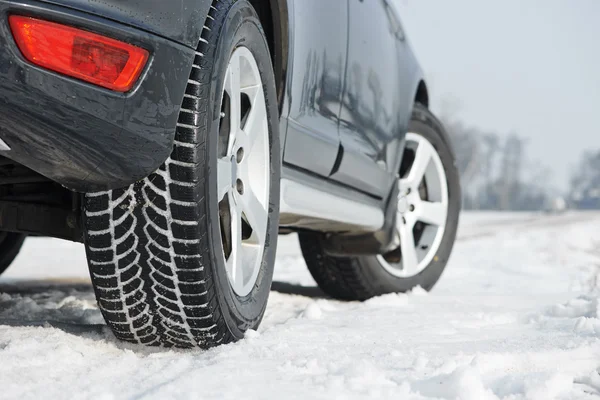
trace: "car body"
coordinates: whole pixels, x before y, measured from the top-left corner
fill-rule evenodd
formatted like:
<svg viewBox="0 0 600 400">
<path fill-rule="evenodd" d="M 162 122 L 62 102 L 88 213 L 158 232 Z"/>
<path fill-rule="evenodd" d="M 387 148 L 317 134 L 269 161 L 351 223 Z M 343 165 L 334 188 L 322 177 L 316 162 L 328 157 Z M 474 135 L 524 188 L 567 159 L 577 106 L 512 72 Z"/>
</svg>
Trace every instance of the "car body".
<svg viewBox="0 0 600 400">
<path fill-rule="evenodd" d="M 20 235 L 11 239 L 19 247 L 27 233 L 84 242 L 100 306 L 109 323 L 122 324 L 132 316 L 116 315 L 129 305 L 115 303 L 107 284 L 124 293 L 119 273 L 123 259 L 129 260 L 125 271 L 139 270 L 130 280 L 155 280 L 146 286 L 165 301 L 181 301 L 171 306 L 183 316 L 185 307 L 198 309 L 214 307 L 196 299 L 192 306 L 183 303 L 180 287 L 167 298 L 154 288 L 165 277 L 180 276 L 183 260 L 194 259 L 195 284 L 202 293 L 208 280 L 222 279 L 219 270 L 210 279 L 199 273 L 220 264 L 211 251 L 199 248 L 206 232 L 220 256 L 233 257 L 233 229 L 227 245 L 222 218 L 234 221 L 233 213 L 223 218 L 221 186 L 223 180 L 234 204 L 246 194 L 239 174 L 251 147 L 233 149 L 233 133 L 225 139 L 227 157 L 215 162 L 213 136 L 231 128 L 237 108 L 246 107 L 246 117 L 257 107 L 265 108 L 266 159 L 258 166 L 267 173 L 266 190 L 276 189 L 278 195 L 266 194 L 266 228 L 276 231 L 261 233 L 264 254 L 257 257 L 255 310 L 242 322 L 227 322 L 231 335 L 190 333 L 182 339 L 156 338 L 141 341 L 138 333 L 116 329 L 117 336 L 129 341 L 178 345 L 211 345 L 242 336 L 244 330 L 257 326 L 264 311 L 275 255 L 272 233 L 300 232 L 308 260 L 317 250 L 326 252 L 308 267 L 324 290 L 339 278 L 318 274 L 324 259 L 335 270 L 340 257 L 369 257 L 355 260 L 378 264 L 374 257 L 402 266 L 397 250 L 408 231 L 415 263 L 435 264 L 435 272 L 410 276 L 386 266 L 395 282 L 391 287 L 378 283 L 353 293 L 327 291 L 336 298 L 362 299 L 385 292 L 410 290 L 415 285 L 433 286 L 443 270 L 452 247 L 460 205 L 459 185 L 449 141 L 440 123 L 428 109 L 429 95 L 423 74 L 405 34 L 395 0 L 171 0 L 0 0 L 0 179 L 0 230 Z M 239 57 L 262 94 L 251 98 L 237 82 L 241 94 L 231 97 L 231 74 L 242 76 Z M 209 319 L 227 309 L 235 309 L 254 293 L 251 282 L 241 291 L 219 287 L 219 295 L 234 299 L 216 313 L 193 317 Z M 432 220 L 408 217 L 424 200 L 423 209 L 437 202 L 447 208 L 436 217 L 437 231 L 426 232 Z M 416 166 L 421 147 L 429 155 L 417 180 L 408 180 L 407 151 Z M 435 248 L 428 257 L 416 255 L 429 247 L 415 242 L 428 235 Z M 239 42 L 224 59 L 220 49 L 236 37 Z M 119 239 L 118 225 L 131 220 L 124 237 Z M 439 183 L 439 194 L 425 184 L 425 166 L 428 181 Z M 235 218 L 243 225 L 249 217 L 246 211 Z M 155 268 L 168 270 L 156 282 Z M 128 85 L 115 85 L 125 72 Z M 180 237 L 170 229 L 188 227 Z M 160 298 L 148 306 L 160 310 Z M 248 37 L 236 36 L 243 26 Z M 140 58 L 135 66 L 130 65 L 136 53 Z M 207 220 L 205 229 L 191 231 Z M 174 286 L 191 281 L 174 279 Z M 158 253 L 150 254 L 155 242 Z M 110 78 L 111 84 L 97 83 Z"/>
<path fill-rule="evenodd" d="M 160 165 L 170 153 L 180 104 L 193 59 L 201 28 L 197 22 L 204 19 L 211 1 L 180 0 L 171 2 L 130 1 L 126 3 L 117 0 L 89 1 L 83 0 L 25 1 L 0 1 L 0 14 L 5 20 L 8 14 L 24 14 L 77 26 L 140 45 L 151 50 L 152 60 L 133 91 L 121 94 L 51 72 L 30 64 L 22 57 L 6 24 L 1 32 L 2 47 L 0 81 L 3 106 L 0 112 L 1 137 L 12 149 L 2 154 L 73 190 L 81 192 L 121 187 L 146 176 Z M 393 9 L 386 1 L 363 3 L 356 1 L 327 4 L 315 1 L 273 2 L 272 20 L 273 49 L 279 69 L 281 97 L 281 119 L 284 148 L 284 163 L 383 198 L 389 192 L 399 160 L 388 155 L 397 153 L 410 115 L 411 105 L 423 82 L 421 71 L 409 46 L 402 34 Z M 318 13 L 337 22 L 329 25 L 318 24 L 303 16 Z M 367 48 L 372 63 L 364 65 L 356 57 Z M 346 37 L 349 25 L 375 27 L 379 30 L 355 28 L 349 32 L 363 38 Z M 406 110 L 392 120 L 390 114 L 397 109 Z M 342 147 L 344 152 L 339 165 L 335 164 Z M 357 23 L 367 15 L 374 21 Z M 359 97 L 360 90 L 381 92 L 368 92 Z"/>
</svg>

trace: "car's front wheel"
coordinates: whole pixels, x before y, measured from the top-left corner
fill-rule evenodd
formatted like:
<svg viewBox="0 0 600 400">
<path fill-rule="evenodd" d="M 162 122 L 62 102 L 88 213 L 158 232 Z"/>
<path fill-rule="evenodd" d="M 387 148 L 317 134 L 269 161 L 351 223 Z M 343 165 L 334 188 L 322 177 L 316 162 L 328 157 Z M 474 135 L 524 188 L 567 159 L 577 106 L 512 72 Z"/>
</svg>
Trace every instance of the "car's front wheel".
<svg viewBox="0 0 600 400">
<path fill-rule="evenodd" d="M 449 139 L 442 125 L 426 107 L 416 104 L 406 138 L 406 145 L 399 173 L 400 178 L 398 202 L 397 225 L 400 241 L 399 246 L 389 253 L 376 256 L 348 257 L 335 257 L 327 254 L 322 243 L 323 235 L 315 233 L 300 233 L 299 237 L 303 254 L 310 272 L 323 291 L 333 297 L 345 300 L 363 300 L 386 293 L 405 292 L 417 286 L 430 290 L 440 278 L 450 256 L 456 236 L 461 202 L 461 192 L 458 173 Z"/>
<path fill-rule="evenodd" d="M 87 194 L 85 198 L 85 241 L 89 267 L 99 306 L 108 324 L 118 338 L 138 343 L 184 347 L 207 347 L 241 338 L 248 329 L 256 329 L 263 316 L 271 286 L 277 238 L 279 205 L 280 151 L 274 77 L 266 39 L 255 12 L 247 0 L 222 0 L 214 2 L 204 28 L 180 113 L 173 152 L 162 167 L 146 179 L 121 190 Z"/>
</svg>

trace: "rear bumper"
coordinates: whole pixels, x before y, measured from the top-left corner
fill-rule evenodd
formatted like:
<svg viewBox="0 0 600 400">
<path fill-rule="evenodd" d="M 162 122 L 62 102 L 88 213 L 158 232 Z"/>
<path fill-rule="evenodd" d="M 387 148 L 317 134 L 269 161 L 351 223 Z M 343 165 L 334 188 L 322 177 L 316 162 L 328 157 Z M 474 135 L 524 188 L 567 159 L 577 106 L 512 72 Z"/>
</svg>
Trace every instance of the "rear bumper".
<svg viewBox="0 0 600 400">
<path fill-rule="evenodd" d="M 111 189 L 126 186 L 148 175 L 159 167 L 171 152 L 179 111 L 195 53 L 192 49 L 155 35 L 91 15 L 35 1 L 16 1 L 0 0 L 0 137 L 11 149 L 0 154 L 28 167 L 72 190 L 83 192 Z M 15 44 L 6 19 L 10 13 L 28 15 L 76 26 L 119 39 L 148 49 L 151 54 L 148 64 L 138 83 L 129 93 L 121 94 L 104 89 L 33 66 L 24 60 Z"/>
</svg>

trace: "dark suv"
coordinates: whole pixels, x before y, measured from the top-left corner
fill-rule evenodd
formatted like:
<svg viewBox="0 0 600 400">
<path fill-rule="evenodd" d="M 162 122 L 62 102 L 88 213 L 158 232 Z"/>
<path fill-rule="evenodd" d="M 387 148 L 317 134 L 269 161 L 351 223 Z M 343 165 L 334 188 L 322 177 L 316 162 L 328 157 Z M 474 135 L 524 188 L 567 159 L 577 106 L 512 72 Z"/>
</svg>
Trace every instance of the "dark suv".
<svg viewBox="0 0 600 400">
<path fill-rule="evenodd" d="M 205 347 L 240 339 L 248 329 L 257 329 L 264 313 L 270 289 L 278 234 L 298 233 L 306 265 L 325 294 L 342 300 L 362 300 L 386 293 L 408 291 L 417 285 L 430 290 L 444 270 L 455 239 L 460 206 L 460 187 L 449 138 L 428 107 L 430 95 L 392 0 L 93 0 L 0 0 L 0 263 L 3 271 L 17 254 L 26 235 L 50 236 L 84 243 L 99 307 L 117 338 L 137 343 L 184 347 Z"/>
</svg>

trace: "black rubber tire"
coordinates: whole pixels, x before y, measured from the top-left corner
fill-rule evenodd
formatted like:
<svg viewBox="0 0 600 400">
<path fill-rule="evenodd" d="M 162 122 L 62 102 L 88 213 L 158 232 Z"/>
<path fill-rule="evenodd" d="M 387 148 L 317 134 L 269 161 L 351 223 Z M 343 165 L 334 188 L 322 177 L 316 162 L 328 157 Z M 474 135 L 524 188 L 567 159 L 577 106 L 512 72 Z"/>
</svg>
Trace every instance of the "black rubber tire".
<svg viewBox="0 0 600 400">
<path fill-rule="evenodd" d="M 406 292 L 419 285 L 426 290 L 431 290 L 443 273 L 451 253 L 455 241 L 461 205 L 461 191 L 458 171 L 455 165 L 455 158 L 448 135 L 442 125 L 426 107 L 418 104 L 414 108 L 408 132 L 417 133 L 429 140 L 440 156 L 446 173 L 449 195 L 449 207 L 445 232 L 440 247 L 432 262 L 418 275 L 408 278 L 399 278 L 389 273 L 379 262 L 376 256 L 348 257 L 333 257 L 325 253 L 321 244 L 322 234 L 305 232 L 298 234 L 303 255 L 310 272 L 321 289 L 330 296 L 342 300 L 362 300 L 389 293 Z"/>
<path fill-rule="evenodd" d="M 247 0 L 215 0 L 204 28 L 179 118 L 173 152 L 163 166 L 147 178 L 124 189 L 85 195 L 84 207 L 86 251 L 93 284 L 100 309 L 116 337 L 126 341 L 151 345 L 206 348 L 242 338 L 247 330 L 257 328 L 264 314 L 271 286 L 278 232 L 280 163 L 279 125 L 274 77 L 267 43 L 257 15 Z M 217 143 L 224 77 L 230 57 L 236 47 L 243 45 L 252 52 L 258 64 L 265 91 L 269 128 L 271 185 L 266 244 L 258 279 L 250 294 L 242 298 L 234 293 L 227 277 L 220 233 L 217 194 Z"/>
<path fill-rule="evenodd" d="M 27 236 L 26 234 L 6 232 L 0 232 L 0 274 L 4 273 L 18 255 Z"/>
</svg>

